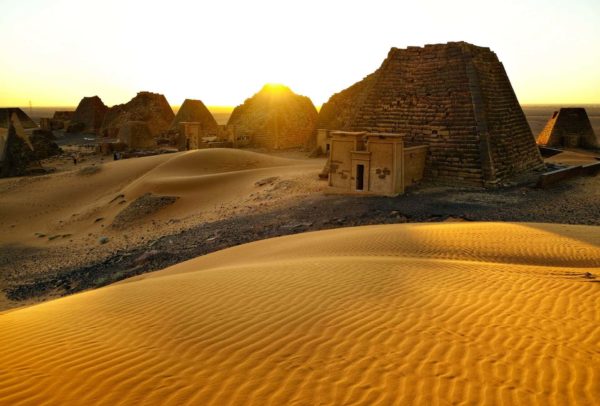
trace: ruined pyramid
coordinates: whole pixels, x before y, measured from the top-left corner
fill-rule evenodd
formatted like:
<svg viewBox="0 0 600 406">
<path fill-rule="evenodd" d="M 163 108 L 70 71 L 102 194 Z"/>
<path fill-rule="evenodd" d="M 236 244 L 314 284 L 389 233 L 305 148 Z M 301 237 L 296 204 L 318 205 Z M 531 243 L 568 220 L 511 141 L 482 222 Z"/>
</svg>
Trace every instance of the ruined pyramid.
<svg viewBox="0 0 600 406">
<path fill-rule="evenodd" d="M 155 138 L 168 129 L 174 118 L 174 114 L 165 96 L 161 94 L 144 91 L 136 93 L 138 94 L 127 103 L 111 107 L 105 114 L 100 131 L 101 135 L 107 137 L 117 137 L 120 129 L 126 123 L 132 121 L 144 121 Z"/>
<path fill-rule="evenodd" d="M 406 145 L 429 145 L 425 170 L 426 178 L 457 184 L 480 186 L 492 186 L 525 171 L 543 167 L 543 162 L 528 124 L 502 64 L 492 50 L 463 42 L 462 41 L 402 49 L 392 48 L 380 68 L 357 83 L 331 97 L 320 109 L 318 128 L 338 130 L 396 133 L 404 135 Z"/>
</svg>

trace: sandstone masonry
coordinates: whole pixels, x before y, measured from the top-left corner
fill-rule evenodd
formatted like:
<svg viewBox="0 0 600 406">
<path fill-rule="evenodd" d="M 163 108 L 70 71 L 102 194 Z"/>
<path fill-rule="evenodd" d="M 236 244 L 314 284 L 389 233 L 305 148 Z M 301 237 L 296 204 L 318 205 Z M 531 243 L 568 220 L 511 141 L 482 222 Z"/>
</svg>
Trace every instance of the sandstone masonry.
<svg viewBox="0 0 600 406">
<path fill-rule="evenodd" d="M 543 167 L 543 162 L 531 131 L 502 64 L 492 50 L 462 42 L 403 48 L 392 48 L 379 69 L 351 87 L 336 94 L 321 108 L 317 127 L 333 130 L 397 133 L 403 135 L 406 145 L 425 145 L 429 146 L 424 177 L 465 185 L 490 186 L 525 171 Z"/>
</svg>

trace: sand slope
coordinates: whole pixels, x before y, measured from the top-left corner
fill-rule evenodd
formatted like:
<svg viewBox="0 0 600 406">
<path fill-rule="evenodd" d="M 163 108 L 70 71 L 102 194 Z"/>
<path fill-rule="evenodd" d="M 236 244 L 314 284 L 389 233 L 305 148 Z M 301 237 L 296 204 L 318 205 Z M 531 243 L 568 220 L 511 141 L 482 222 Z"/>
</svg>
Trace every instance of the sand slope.
<svg viewBox="0 0 600 406">
<path fill-rule="evenodd" d="M 600 273 L 600 230 L 596 227 L 529 224 L 459 223 L 454 224 L 373 226 L 325 231 L 261 241 L 225 250 L 112 286 L 1 314 L 0 319 L 0 398 L 1 404 L 273 404 L 522 404 L 535 405 L 592 404 L 600 398 L 600 284 L 582 276 L 585 272 Z"/>
<path fill-rule="evenodd" d="M 266 177 L 296 178 L 308 172 L 316 177 L 322 162 L 316 160 L 306 161 L 287 159 L 235 149 L 209 149 L 109 162 L 97 167 L 97 172 L 83 174 L 78 170 L 41 177 L 0 180 L 0 242 L 21 243 L 33 245 L 46 244 L 46 239 L 38 239 L 34 232 L 40 232 L 50 236 L 56 234 L 69 234 L 69 239 L 85 238 L 90 232 L 93 237 L 110 232 L 109 227 L 113 218 L 133 201 L 146 193 L 177 196 L 179 200 L 171 207 L 145 219 L 146 222 L 202 216 L 206 219 L 219 217 L 219 209 L 228 206 L 242 206 L 251 194 L 258 191 L 253 183 Z M 71 244 L 63 239 L 56 239 L 51 244 Z"/>
<path fill-rule="evenodd" d="M 196 225 L 244 214 L 271 210 L 312 193 L 318 193 L 324 186 L 317 176 L 323 165 L 322 159 L 290 159 L 236 149 L 208 149 L 108 162 L 94 167 L 83 165 L 71 171 L 38 177 L 0 179 L 0 290 L 4 289 L 9 278 L 22 278 L 23 274 L 33 275 L 51 272 L 59 268 L 76 267 L 100 261 L 120 249 L 141 245 L 166 235 L 173 234 Z M 20 252 L 35 252 L 35 259 L 29 261 L 29 256 Z M 0 291 L 0 310 L 5 302 Z"/>
</svg>

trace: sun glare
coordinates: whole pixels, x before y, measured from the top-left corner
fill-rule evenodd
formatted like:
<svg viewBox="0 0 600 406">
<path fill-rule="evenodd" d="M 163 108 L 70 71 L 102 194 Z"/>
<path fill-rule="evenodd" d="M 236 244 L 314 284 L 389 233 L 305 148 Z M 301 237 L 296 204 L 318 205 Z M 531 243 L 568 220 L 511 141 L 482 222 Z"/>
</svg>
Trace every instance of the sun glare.
<svg viewBox="0 0 600 406">
<path fill-rule="evenodd" d="M 284 85 L 285 84 L 277 83 L 268 83 L 264 85 L 263 90 L 265 90 L 271 93 L 279 93 L 290 90 L 289 87 Z"/>
</svg>

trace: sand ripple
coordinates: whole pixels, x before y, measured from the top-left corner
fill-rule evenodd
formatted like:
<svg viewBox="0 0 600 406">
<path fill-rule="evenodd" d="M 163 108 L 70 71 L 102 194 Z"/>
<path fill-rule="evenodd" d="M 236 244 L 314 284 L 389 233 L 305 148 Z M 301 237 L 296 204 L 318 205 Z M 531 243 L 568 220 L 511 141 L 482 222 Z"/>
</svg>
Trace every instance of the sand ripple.
<svg viewBox="0 0 600 406">
<path fill-rule="evenodd" d="M 536 405 L 592 404 L 600 398 L 600 284 L 583 277 L 584 272 L 600 273 L 600 230 L 595 227 L 528 224 L 471 224 L 373 226 L 304 234 L 258 242 L 222 251 L 131 281 L 0 315 L 0 404 L 370 404 L 521 404 Z"/>
</svg>

